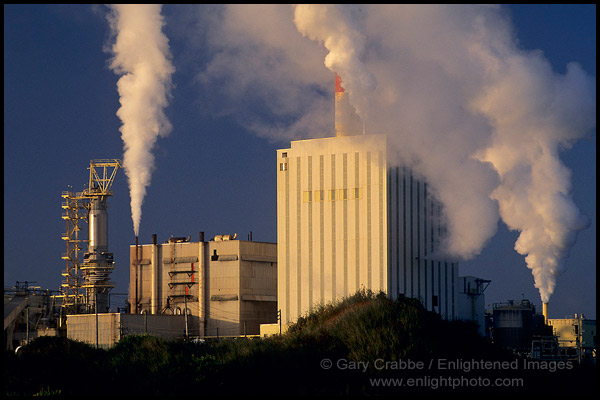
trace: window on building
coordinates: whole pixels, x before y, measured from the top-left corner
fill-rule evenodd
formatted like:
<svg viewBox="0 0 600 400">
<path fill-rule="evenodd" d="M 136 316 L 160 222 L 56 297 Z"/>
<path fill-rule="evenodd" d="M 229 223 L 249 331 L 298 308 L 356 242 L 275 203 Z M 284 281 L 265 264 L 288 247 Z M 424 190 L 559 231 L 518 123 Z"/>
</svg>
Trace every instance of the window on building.
<svg viewBox="0 0 600 400">
<path fill-rule="evenodd" d="M 354 188 L 353 191 L 353 198 L 356 199 L 360 199 L 362 194 L 362 192 L 361 188 Z"/>
<path fill-rule="evenodd" d="M 339 189 L 339 193 L 338 198 L 340 200 L 348 200 L 348 189 Z"/>
<path fill-rule="evenodd" d="M 324 199 L 324 191 L 322 190 L 316 190 L 314 193 L 314 201 L 317 202 L 322 202 Z"/>
<path fill-rule="evenodd" d="M 328 200 L 331 201 L 335 201 L 336 199 L 336 191 L 335 189 L 332 189 L 328 190 Z"/>
<path fill-rule="evenodd" d="M 286 171 L 287 169 L 287 163 L 282 162 L 281 164 L 280 162 L 280 171 Z"/>
<path fill-rule="evenodd" d="M 303 194 L 303 202 L 311 202 L 312 200 L 312 192 L 308 191 L 304 191 Z"/>
</svg>

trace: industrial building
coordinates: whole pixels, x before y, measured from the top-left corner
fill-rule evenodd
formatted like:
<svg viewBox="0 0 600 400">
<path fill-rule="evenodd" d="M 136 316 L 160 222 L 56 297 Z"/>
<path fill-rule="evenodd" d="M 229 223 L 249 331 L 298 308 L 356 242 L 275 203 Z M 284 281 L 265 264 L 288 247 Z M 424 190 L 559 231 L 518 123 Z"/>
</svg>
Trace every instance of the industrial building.
<svg viewBox="0 0 600 400">
<path fill-rule="evenodd" d="M 486 316 L 489 321 L 491 339 L 495 344 L 519 354 L 526 355 L 533 359 L 564 360 L 569 360 L 579 363 L 596 360 L 596 321 L 588 319 L 580 314 L 570 318 L 557 319 L 549 318 L 548 303 L 544 302 L 542 306 L 542 313 L 537 313 L 534 305 L 529 300 L 523 299 L 519 301 L 511 300 L 504 303 L 495 303 Z"/>
<path fill-rule="evenodd" d="M 275 323 L 277 319 L 277 245 L 273 243 L 237 240 L 235 235 L 218 235 L 209 241 L 204 241 L 204 233 L 200 232 L 198 242 L 191 242 L 189 238 L 172 238 L 159 245 L 154 234 L 152 244 L 142 245 L 131 245 L 130 250 L 130 280 L 129 293 L 130 313 L 137 314 L 185 315 L 187 334 L 191 336 L 234 336 L 259 334 L 260 324 Z"/>
<path fill-rule="evenodd" d="M 572 357 L 576 357 L 579 362 L 596 359 L 596 320 L 587 319 L 581 314 L 575 314 L 573 318 L 552 319 L 548 318 L 548 324 L 553 328 L 553 334 L 557 339 L 563 355 Z"/>
<path fill-rule="evenodd" d="M 18 346 L 23 345 L 40 336 L 55 336 L 59 334 L 58 328 L 61 320 L 59 316 L 61 309 L 60 298 L 53 296 L 51 290 L 43 290 L 39 287 L 31 284 L 34 282 L 17 282 L 13 288 L 4 288 L 4 350 L 15 350 Z"/>
<path fill-rule="evenodd" d="M 278 253 L 278 301 L 283 324 L 291 323 L 312 310 L 315 305 L 329 302 L 352 294 L 361 289 L 386 292 L 392 299 L 402 295 L 420 299 L 426 308 L 450 320 L 460 318 L 458 264 L 451 260 L 439 259 L 433 255 L 440 249 L 441 237 L 444 233 L 440 205 L 429 193 L 427 184 L 414 175 L 409 168 L 393 165 L 388 160 L 390 149 L 385 135 L 364 134 L 355 115 L 347 115 L 350 109 L 340 78 L 336 74 L 335 113 L 336 137 L 293 141 L 289 148 L 277 150 L 277 231 Z M 485 311 L 481 308 L 476 314 L 471 309 L 464 315 L 481 318 Z"/>
<path fill-rule="evenodd" d="M 185 337 L 186 331 L 186 319 L 184 315 L 158 315 L 114 313 L 100 313 L 96 314 L 89 314 L 69 315 L 67 319 L 67 338 L 87 343 L 98 348 L 108 349 L 118 342 L 125 335 L 146 334 L 157 336 L 167 339 L 180 339 Z"/>
<path fill-rule="evenodd" d="M 493 342 L 504 348 L 510 349 L 520 353 L 527 353 L 531 351 L 532 341 L 535 336 L 544 336 L 549 332 L 544 332 L 543 329 L 545 323 L 543 315 L 536 313 L 536 307 L 528 300 L 524 299 L 519 301 L 510 300 L 505 303 L 498 303 L 493 305 L 492 326 L 492 338 Z"/>
</svg>

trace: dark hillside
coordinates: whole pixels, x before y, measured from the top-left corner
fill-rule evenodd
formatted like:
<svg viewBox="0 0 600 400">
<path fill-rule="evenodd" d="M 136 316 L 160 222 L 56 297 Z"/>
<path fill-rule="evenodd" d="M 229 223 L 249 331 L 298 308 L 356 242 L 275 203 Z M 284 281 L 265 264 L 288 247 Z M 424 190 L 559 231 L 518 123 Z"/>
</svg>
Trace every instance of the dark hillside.
<svg viewBox="0 0 600 400">
<path fill-rule="evenodd" d="M 537 370 L 525 369 L 524 359 L 519 359 L 479 337 L 473 324 L 444 321 L 436 314 L 425 310 L 419 301 L 407 297 L 391 301 L 385 295 L 362 291 L 334 304 L 322 305 L 290 327 L 284 335 L 267 338 L 245 338 L 211 341 L 200 344 L 167 341 L 151 336 L 127 336 L 109 351 L 96 350 L 87 345 L 62 338 L 39 338 L 24 348 L 19 357 L 5 351 L 4 364 L 4 393 L 9 396 L 53 394 L 57 395 L 146 396 L 150 395 L 213 396 L 218 395 L 286 397 L 292 395 L 307 396 L 386 395 L 537 395 L 568 394 L 576 386 L 578 396 L 595 391 L 595 368 L 584 368 L 576 365 L 536 364 Z"/>
</svg>

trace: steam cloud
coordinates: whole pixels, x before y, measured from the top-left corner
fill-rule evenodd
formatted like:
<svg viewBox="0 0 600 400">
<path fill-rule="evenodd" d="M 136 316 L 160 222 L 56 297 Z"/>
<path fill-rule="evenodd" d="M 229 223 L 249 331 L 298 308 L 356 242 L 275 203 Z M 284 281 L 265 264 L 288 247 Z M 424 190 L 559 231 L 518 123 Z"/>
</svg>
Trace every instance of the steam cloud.
<svg viewBox="0 0 600 400">
<path fill-rule="evenodd" d="M 260 135 L 276 141 L 333 135 L 333 69 L 340 74 L 351 101 L 370 133 L 386 133 L 398 155 L 392 162 L 410 166 L 414 173 L 426 180 L 434 196 L 443 204 L 448 234 L 443 245 L 447 256 L 468 259 L 477 256 L 496 232 L 499 219 L 521 234 L 514 248 L 525 257 L 543 301 L 548 301 L 578 232 L 588 225 L 587 218 L 580 213 L 570 197 L 570 172 L 561 162 L 558 154 L 595 128 L 595 77 L 587 75 L 576 62 L 568 65 L 565 75 L 555 73 L 541 52 L 521 50 L 506 12 L 501 7 L 478 5 L 371 5 L 349 6 L 300 5 L 238 5 L 185 9 L 193 43 L 212 53 L 197 76 L 197 83 L 206 91 L 219 87 L 220 98 L 201 105 L 202 109 L 237 118 L 240 123 Z"/>
<path fill-rule="evenodd" d="M 368 95 L 376 86 L 373 76 L 366 69 L 362 61 L 366 43 L 366 37 L 359 30 L 357 14 L 361 11 L 358 5 L 348 5 L 343 8 L 330 5 L 312 4 L 313 5 L 296 5 L 294 21 L 299 32 L 311 39 L 321 42 L 329 51 L 325 58 L 324 63 L 327 68 L 343 77 L 344 87 L 352 100 L 356 112 L 363 120 L 367 120 Z"/>
<path fill-rule="evenodd" d="M 168 39 L 162 32 L 163 20 L 161 13 L 161 5 L 111 5 L 111 12 L 107 17 L 113 34 L 116 38 L 111 50 L 114 56 L 109 67 L 118 75 L 122 75 L 117 84 L 121 106 L 117 113 L 122 122 L 120 130 L 124 146 L 124 157 L 123 164 L 129 183 L 134 234 L 138 235 L 142 212 L 141 209 L 154 166 L 154 158 L 151 151 L 158 137 L 168 135 L 172 128 L 163 110 L 167 106 L 171 85 L 171 76 L 174 71 L 170 58 Z"/>
</svg>

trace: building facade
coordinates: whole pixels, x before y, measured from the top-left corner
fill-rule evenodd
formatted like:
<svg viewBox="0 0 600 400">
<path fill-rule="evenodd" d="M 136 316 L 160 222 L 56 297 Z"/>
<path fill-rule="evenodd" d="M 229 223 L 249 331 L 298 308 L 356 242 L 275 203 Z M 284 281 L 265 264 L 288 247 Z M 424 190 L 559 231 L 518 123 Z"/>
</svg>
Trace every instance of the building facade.
<svg viewBox="0 0 600 400">
<path fill-rule="evenodd" d="M 425 307 L 449 319 L 457 319 L 458 295 L 458 267 L 456 263 L 431 257 L 438 249 L 443 228 L 439 222 L 441 209 L 428 193 L 426 184 L 414 176 L 408 168 L 393 166 L 388 161 L 388 147 L 385 135 L 339 136 L 291 142 L 290 148 L 277 150 L 277 230 L 278 252 L 278 300 L 284 325 L 313 310 L 315 305 L 348 296 L 363 288 L 377 292 L 384 291 L 392 298 L 403 295 L 420 299 Z"/>
<path fill-rule="evenodd" d="M 129 300 L 131 313 L 188 315 L 188 334 L 192 336 L 212 336 L 251 335 L 259 333 L 260 324 L 277 322 L 277 245 L 273 243 L 235 240 L 229 235 L 217 235 L 212 241 L 204 242 L 202 233 L 199 243 L 179 238 L 158 245 L 154 236 L 152 245 L 130 246 L 130 277 Z"/>
<path fill-rule="evenodd" d="M 579 362 L 596 359 L 596 347 L 597 349 L 596 336 L 597 331 L 595 319 L 587 319 L 581 314 L 575 314 L 573 318 L 553 319 L 548 319 L 548 325 L 552 326 L 553 335 L 557 337 L 559 346 L 564 350 L 563 353 L 567 355 L 572 355 L 576 356 Z"/>
<path fill-rule="evenodd" d="M 87 343 L 92 346 L 104 349 L 110 349 L 124 337 L 128 335 L 140 335 L 147 334 L 160 337 L 169 340 L 181 339 L 185 337 L 185 315 L 150 315 L 146 313 L 142 314 L 104 313 L 98 314 L 88 314 L 68 315 L 66 320 L 67 330 L 67 338 L 78 341 Z"/>
</svg>

